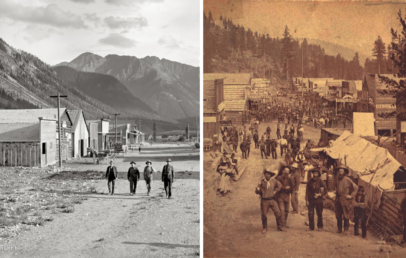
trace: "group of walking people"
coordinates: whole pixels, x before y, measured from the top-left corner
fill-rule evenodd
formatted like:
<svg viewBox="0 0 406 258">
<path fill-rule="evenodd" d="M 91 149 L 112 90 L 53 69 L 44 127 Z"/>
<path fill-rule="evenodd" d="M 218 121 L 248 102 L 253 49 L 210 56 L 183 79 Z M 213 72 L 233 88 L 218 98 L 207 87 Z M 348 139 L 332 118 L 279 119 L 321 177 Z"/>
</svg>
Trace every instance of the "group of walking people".
<svg viewBox="0 0 406 258">
<path fill-rule="evenodd" d="M 172 165 L 170 165 L 172 159 L 167 159 L 167 163 L 163 168 L 161 172 L 161 179 L 164 184 L 164 188 L 166 193 L 166 198 L 171 198 L 172 194 L 172 184 L 174 181 L 174 170 Z M 140 179 L 140 172 L 136 166 L 135 162 L 131 160 L 130 165 L 127 174 L 127 179 L 129 182 L 130 191 L 130 195 L 135 195 L 137 188 L 137 184 Z M 107 179 L 109 195 L 114 195 L 115 187 L 116 180 L 118 179 L 118 172 L 113 160 L 110 160 L 110 164 L 107 168 L 105 176 L 106 180 Z M 149 196 L 153 179 L 153 174 L 157 172 L 152 166 L 152 162 L 149 160 L 147 160 L 143 172 L 143 176 L 146 183 L 147 191 L 147 195 Z"/>
<path fill-rule="evenodd" d="M 290 166 L 285 163 L 281 163 L 278 171 L 263 170 L 264 175 L 256 187 L 255 192 L 260 195 L 261 201 L 261 216 L 263 228 L 262 233 L 267 233 L 267 213 L 270 207 L 274 214 L 278 231 L 284 231 L 288 226 L 286 222 L 288 217 L 290 203 L 293 209 L 292 213 L 298 213 L 298 193 L 300 185 L 300 174 L 297 169 L 298 165 L 294 163 Z M 348 177 L 349 169 L 345 166 L 340 165 L 335 170 L 336 177 L 335 186 L 336 193 L 335 204 L 335 213 L 337 224 L 337 233 L 348 234 L 350 214 L 350 209 L 354 207 L 354 234 L 359 236 L 359 226 L 361 223 L 362 237 L 366 238 L 366 222 L 365 209 L 368 201 L 362 185 L 358 186 Z M 316 166 L 309 170 L 312 176 L 306 183 L 305 201 L 308 210 L 309 230 L 313 231 L 316 225 L 319 231 L 323 230 L 323 207 L 327 192 L 327 186 L 324 180 L 321 179 L 321 169 Z M 317 216 L 317 224 L 315 224 L 315 211 Z"/>
</svg>

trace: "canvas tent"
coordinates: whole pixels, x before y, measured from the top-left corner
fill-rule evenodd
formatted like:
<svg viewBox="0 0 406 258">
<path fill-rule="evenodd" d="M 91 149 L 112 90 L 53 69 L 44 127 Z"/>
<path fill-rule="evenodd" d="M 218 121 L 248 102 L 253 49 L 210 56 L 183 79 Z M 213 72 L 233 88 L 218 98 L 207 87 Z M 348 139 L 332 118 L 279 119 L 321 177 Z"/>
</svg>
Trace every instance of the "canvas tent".
<svg viewBox="0 0 406 258">
<path fill-rule="evenodd" d="M 371 182 L 372 185 L 382 190 L 393 190 L 395 187 L 394 180 L 394 175 L 402 166 L 386 149 L 379 147 L 360 137 L 354 135 L 348 131 L 344 131 L 339 138 L 336 139 L 332 147 L 320 148 L 312 149 L 312 151 L 324 151 L 329 156 L 334 159 L 342 158 L 344 163 L 344 156 L 348 154 L 346 161 L 348 167 L 352 170 L 353 174 L 357 174 L 362 181 L 369 183 L 373 175 L 369 171 L 369 170 L 378 168 L 375 176 Z"/>
</svg>

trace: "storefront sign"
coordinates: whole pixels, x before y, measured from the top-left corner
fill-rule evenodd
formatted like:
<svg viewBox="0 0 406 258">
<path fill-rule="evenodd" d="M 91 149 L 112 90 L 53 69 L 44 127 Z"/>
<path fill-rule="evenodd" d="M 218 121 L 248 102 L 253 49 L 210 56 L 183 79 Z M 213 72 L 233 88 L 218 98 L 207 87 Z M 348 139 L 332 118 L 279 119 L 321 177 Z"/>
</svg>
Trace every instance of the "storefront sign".
<svg viewBox="0 0 406 258">
<path fill-rule="evenodd" d="M 376 108 L 385 109 L 383 108 L 390 109 L 396 109 L 396 104 L 376 104 Z"/>
</svg>

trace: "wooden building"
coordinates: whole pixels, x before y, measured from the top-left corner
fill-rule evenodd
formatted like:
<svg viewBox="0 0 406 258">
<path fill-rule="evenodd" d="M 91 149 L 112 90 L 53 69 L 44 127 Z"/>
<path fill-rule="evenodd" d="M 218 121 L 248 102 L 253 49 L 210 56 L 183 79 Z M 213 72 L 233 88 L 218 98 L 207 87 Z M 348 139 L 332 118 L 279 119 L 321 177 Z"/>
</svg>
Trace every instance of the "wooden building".
<svg viewBox="0 0 406 258">
<path fill-rule="evenodd" d="M 88 156 L 87 151 L 89 139 L 89 132 L 85 118 L 82 110 L 69 110 L 67 111 L 73 122 L 72 129 L 72 155 L 74 158 L 78 158 Z"/>
<path fill-rule="evenodd" d="M 238 124 L 242 124 L 243 111 L 240 106 L 246 106 L 247 100 L 251 87 L 251 74 L 247 73 L 246 74 L 230 73 L 205 73 L 204 76 L 204 80 L 211 81 L 218 79 L 223 79 L 224 100 L 225 110 L 225 114 L 228 119 L 232 119 Z"/>
<path fill-rule="evenodd" d="M 57 120 L 58 110 L 57 108 L 52 108 L 48 109 L 9 109 L 1 110 L 0 115 L 0 124 L 33 124 L 38 123 L 39 116 L 45 119 Z M 72 152 L 72 135 L 71 128 L 73 124 L 71 118 L 67 112 L 66 108 L 61 108 L 60 111 L 61 133 L 61 140 L 62 160 L 66 161 L 73 157 Z M 56 151 L 56 159 L 59 160 L 59 152 L 58 150 L 59 146 L 58 139 L 59 135 L 57 122 L 55 127 L 56 145 L 55 149 Z"/>
<path fill-rule="evenodd" d="M 42 167 L 55 164 L 57 159 L 57 142 L 55 136 L 55 128 L 58 123 L 54 120 L 39 118 L 37 123 L 1 123 L 0 126 L 0 165 L 5 166 Z M 32 119 L 27 119 L 31 122 L 32 122 Z"/>
<path fill-rule="evenodd" d="M 224 101 L 224 79 L 213 79 L 212 76 L 208 76 L 207 77 L 205 73 L 203 83 L 203 137 L 206 139 L 210 139 L 215 142 L 219 140 L 220 132 L 220 122 L 225 116 L 224 110 L 225 106 Z"/>
<path fill-rule="evenodd" d="M 95 150 L 99 150 L 98 144 L 99 146 L 98 137 L 98 131 L 99 125 L 98 121 L 87 121 L 87 125 L 89 130 L 89 137 L 88 146 L 93 149 Z"/>
<path fill-rule="evenodd" d="M 383 83 L 378 74 L 366 74 L 363 81 L 364 85 L 362 86 L 368 88 L 368 94 L 374 104 L 370 106 L 369 112 L 374 112 L 375 121 L 375 134 L 379 135 L 392 136 L 397 131 L 396 120 L 396 98 L 394 98 L 394 92 L 392 87 L 387 85 Z M 390 78 L 400 80 L 389 74 L 384 74 L 380 76 L 382 76 Z"/>
</svg>

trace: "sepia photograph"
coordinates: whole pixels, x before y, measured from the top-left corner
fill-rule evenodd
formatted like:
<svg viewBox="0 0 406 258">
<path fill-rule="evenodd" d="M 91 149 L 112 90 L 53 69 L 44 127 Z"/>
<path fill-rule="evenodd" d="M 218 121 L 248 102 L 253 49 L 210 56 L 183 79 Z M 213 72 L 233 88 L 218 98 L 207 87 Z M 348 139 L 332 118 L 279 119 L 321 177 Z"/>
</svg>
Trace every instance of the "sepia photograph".
<svg viewBox="0 0 406 258">
<path fill-rule="evenodd" d="M 0 0 L 0 257 L 200 257 L 200 138 L 200 97 L 201 35 L 202 13 L 200 0 Z"/>
<path fill-rule="evenodd" d="M 401 1 L 313 1 L 231 0 L 226 1 L 203 0 L 203 191 L 203 257 L 406 257 L 406 248 L 406 7 Z"/>
</svg>

